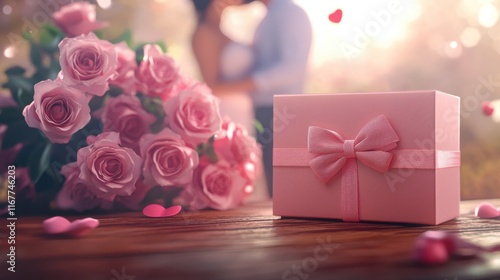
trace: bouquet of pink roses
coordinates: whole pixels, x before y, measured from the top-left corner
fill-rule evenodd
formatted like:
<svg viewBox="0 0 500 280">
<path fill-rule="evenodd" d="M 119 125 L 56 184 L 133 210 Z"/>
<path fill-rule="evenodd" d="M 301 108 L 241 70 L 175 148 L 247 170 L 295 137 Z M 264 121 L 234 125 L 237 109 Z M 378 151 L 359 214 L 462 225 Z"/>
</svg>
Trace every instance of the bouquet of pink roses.
<svg viewBox="0 0 500 280">
<path fill-rule="evenodd" d="M 135 51 L 130 48 L 130 32 L 118 40 L 127 39 L 114 44 L 95 35 L 92 31 L 105 25 L 95 21 L 95 6 L 80 1 L 63 7 L 53 15 L 57 27 L 47 25 L 42 33 L 50 37 L 37 41 L 31 38 L 32 50 L 31 60 L 38 70 L 28 78 L 23 68 L 15 67 L 6 70 L 9 80 L 3 85 L 10 90 L 13 100 L 4 97 L 0 103 L 0 142 L 2 146 L 1 173 L 7 174 L 7 165 L 17 169 L 18 181 L 16 185 L 18 193 L 25 193 L 30 200 L 41 196 L 46 203 L 53 202 L 58 208 L 82 211 L 97 208 L 110 209 L 114 207 L 138 209 L 148 202 L 161 200 L 165 204 L 172 203 L 173 198 L 191 209 L 211 208 L 221 210 L 239 206 L 253 190 L 260 150 L 256 142 L 243 127 L 220 117 L 218 101 L 207 86 L 193 81 L 181 75 L 175 63 L 158 44 L 142 44 Z"/>
</svg>

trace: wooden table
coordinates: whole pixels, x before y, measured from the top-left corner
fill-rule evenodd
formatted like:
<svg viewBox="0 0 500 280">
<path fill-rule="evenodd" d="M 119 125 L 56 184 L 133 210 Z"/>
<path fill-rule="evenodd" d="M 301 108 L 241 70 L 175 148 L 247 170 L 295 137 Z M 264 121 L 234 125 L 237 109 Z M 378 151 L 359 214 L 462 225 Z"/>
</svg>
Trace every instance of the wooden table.
<svg viewBox="0 0 500 280">
<path fill-rule="evenodd" d="M 194 212 L 163 219 L 144 218 L 141 213 L 124 213 L 98 216 L 101 226 L 85 237 L 78 239 L 57 239 L 44 236 L 40 224 L 46 217 L 20 217 L 17 222 L 16 245 L 16 273 L 7 273 L 6 261 L 5 224 L 1 230 L 0 279 L 59 279 L 70 280 L 89 279 L 122 280 L 163 279 L 288 279 L 292 280 L 317 279 L 429 279 L 452 280 L 477 279 L 500 279 L 500 253 L 487 255 L 480 259 L 456 260 L 442 266 L 422 267 L 411 262 L 410 253 L 415 237 L 426 230 L 446 230 L 457 233 L 464 238 L 485 245 L 500 243 L 500 220 L 479 220 L 472 215 L 472 209 L 477 205 L 477 201 L 462 202 L 462 216 L 458 219 L 439 226 L 412 226 L 372 223 L 349 223 L 321 220 L 281 219 L 272 215 L 271 202 L 259 203 L 228 211 L 206 211 Z M 500 199 L 492 202 L 500 206 Z"/>
</svg>

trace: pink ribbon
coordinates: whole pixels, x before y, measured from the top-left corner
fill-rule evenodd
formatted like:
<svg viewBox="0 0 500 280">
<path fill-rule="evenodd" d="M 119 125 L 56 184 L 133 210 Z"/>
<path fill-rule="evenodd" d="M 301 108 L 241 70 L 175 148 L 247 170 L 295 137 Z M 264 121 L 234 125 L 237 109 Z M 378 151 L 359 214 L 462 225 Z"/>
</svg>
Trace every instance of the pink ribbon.
<svg viewBox="0 0 500 280">
<path fill-rule="evenodd" d="M 389 168 L 393 155 L 389 151 L 396 148 L 399 139 L 392 127 L 384 116 L 379 116 L 367 123 L 360 131 L 354 140 L 345 140 L 336 132 L 322 128 L 313 126 L 309 127 L 308 138 L 308 152 L 317 155 L 309 161 L 309 165 L 321 181 L 326 184 L 329 181 L 342 169 L 343 174 L 348 175 L 342 177 L 356 177 L 357 167 L 345 168 L 353 165 L 348 162 L 355 163 L 357 159 L 366 165 L 384 174 Z"/>
<path fill-rule="evenodd" d="M 373 119 L 362 128 L 354 140 L 345 140 L 337 132 L 314 126 L 309 127 L 308 136 L 308 149 L 294 148 L 274 148 L 273 166 L 309 166 L 319 179 L 325 184 L 331 181 L 341 170 L 341 201 L 342 217 L 344 221 L 359 221 L 358 165 L 357 160 L 369 167 L 383 173 L 387 172 L 391 168 L 405 168 L 428 169 L 452 167 L 460 165 L 460 151 L 408 150 L 395 150 L 399 138 L 387 119 L 383 115 Z"/>
</svg>

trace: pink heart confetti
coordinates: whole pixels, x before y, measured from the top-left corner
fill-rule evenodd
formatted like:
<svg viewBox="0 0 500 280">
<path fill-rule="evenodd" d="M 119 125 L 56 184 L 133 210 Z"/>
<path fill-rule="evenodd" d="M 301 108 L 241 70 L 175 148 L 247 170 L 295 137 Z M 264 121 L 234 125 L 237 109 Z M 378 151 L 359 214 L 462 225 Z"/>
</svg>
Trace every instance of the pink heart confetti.
<svg viewBox="0 0 500 280">
<path fill-rule="evenodd" d="M 475 209 L 475 215 L 480 218 L 483 219 L 487 219 L 496 218 L 500 216 L 500 209 L 496 208 L 493 204 L 486 202 L 481 202 Z"/>
<path fill-rule="evenodd" d="M 182 207 L 178 205 L 172 206 L 168 208 L 164 208 L 162 205 L 156 204 L 150 204 L 143 209 L 143 214 L 148 217 L 158 218 L 163 217 L 168 217 L 173 216 L 177 214 L 181 211 Z"/>
<path fill-rule="evenodd" d="M 413 259 L 421 264 L 430 265 L 435 265 L 445 263 L 451 258 L 467 258 L 474 257 L 481 253 L 497 251 L 497 247 L 486 248 L 464 240 L 451 233 L 443 231 L 426 231 L 417 237 L 413 251 Z"/>
<path fill-rule="evenodd" d="M 446 247 L 444 243 L 438 240 L 426 239 L 417 239 L 413 253 L 413 258 L 420 263 L 428 265 L 433 265 L 445 263 L 449 260 L 449 255 L 447 251 Z"/>
<path fill-rule="evenodd" d="M 341 19 L 342 21 L 343 11 L 341 9 L 337 9 L 337 10 L 329 15 L 329 20 L 334 23 L 340 23 Z"/>
<path fill-rule="evenodd" d="M 79 237 L 84 235 L 99 225 L 99 221 L 92 218 L 78 219 L 72 222 L 68 221 L 65 217 L 56 216 L 51 218 L 50 218 L 43 221 L 43 226 L 45 233 L 52 235 L 57 235 L 75 237 Z"/>
<path fill-rule="evenodd" d="M 494 108 L 491 104 L 490 102 L 486 101 L 485 100 L 482 104 L 482 108 L 484 115 L 489 116 L 491 116 L 494 112 Z"/>
</svg>

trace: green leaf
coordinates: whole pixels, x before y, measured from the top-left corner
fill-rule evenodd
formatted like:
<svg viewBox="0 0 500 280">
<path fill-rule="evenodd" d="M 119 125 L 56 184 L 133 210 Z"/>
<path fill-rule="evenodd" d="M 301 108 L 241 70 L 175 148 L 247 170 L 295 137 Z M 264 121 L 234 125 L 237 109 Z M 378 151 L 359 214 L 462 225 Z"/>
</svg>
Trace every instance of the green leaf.
<svg viewBox="0 0 500 280">
<path fill-rule="evenodd" d="M 28 105 L 33 101 L 33 94 L 30 93 L 26 91 L 19 87 L 16 93 L 16 99 L 20 107 L 23 108 Z"/>
<path fill-rule="evenodd" d="M 64 38 L 64 34 L 60 29 L 55 26 L 51 24 L 46 24 L 42 29 L 40 35 L 40 44 L 42 48 L 49 52 L 53 52 L 57 51 L 58 47 L 58 45 L 63 38 Z"/>
<path fill-rule="evenodd" d="M 38 129 L 28 127 L 23 117 L 13 114 L 13 119 L 9 121 L 8 127 L 3 139 L 2 148 L 7 148 L 12 147 L 21 142 L 27 145 L 31 145 L 31 143 L 39 143 L 41 139 L 41 135 Z M 25 160 L 28 160 L 28 157 L 26 157 Z M 31 156 L 31 153 L 27 154 Z"/>
<path fill-rule="evenodd" d="M 254 121 L 254 125 L 258 133 L 262 134 L 263 132 L 264 134 L 264 130 L 265 130 L 261 122 L 259 122 L 256 118 Z"/>
<path fill-rule="evenodd" d="M 20 88 L 26 91 L 27 92 L 33 93 L 34 90 L 34 86 L 31 80 L 23 76 L 22 76 L 15 75 L 7 77 L 9 78 L 7 82 L 2 86 L 4 87 L 10 89 L 12 94 L 14 95 L 16 94 L 18 89 Z"/>
<path fill-rule="evenodd" d="M 156 122 L 151 125 L 150 128 L 151 132 L 153 133 L 157 133 L 164 129 L 165 128 L 165 124 L 164 126 L 163 122 L 156 121 Z"/>
<path fill-rule="evenodd" d="M 111 97 L 116 97 L 123 93 L 123 90 L 121 88 L 113 86 L 110 86 L 110 90 L 109 88 L 108 92 Z"/>
<path fill-rule="evenodd" d="M 24 121 L 24 118 L 22 114 L 22 109 L 19 107 L 6 107 L 8 108 L 4 108 L 0 109 L 0 123 L 3 124 L 7 124 L 7 125 L 20 121 L 20 120 Z"/>
<path fill-rule="evenodd" d="M 104 34 L 103 31 L 97 30 L 95 30 L 94 33 L 96 36 L 97 37 L 100 39 L 103 39 L 104 38 Z"/>
<path fill-rule="evenodd" d="M 135 51 L 136 55 L 136 61 L 139 66 L 141 62 L 143 60 L 144 54 L 144 45 L 147 45 L 143 43 L 142 43 L 137 46 Z"/>
<path fill-rule="evenodd" d="M 196 148 L 196 150 L 200 158 L 204 156 L 206 156 L 209 160 L 212 163 L 216 163 L 219 159 L 218 155 L 216 153 L 214 148 L 212 139 L 214 139 L 214 137 L 211 137 L 213 138 L 209 139 L 209 143 L 205 143 L 199 144 Z"/>
<path fill-rule="evenodd" d="M 162 41 L 158 41 L 154 44 L 156 44 L 161 48 L 164 53 L 168 52 L 167 51 L 167 47 L 166 44 Z"/>
<path fill-rule="evenodd" d="M 29 163 L 29 173 L 32 180 L 35 185 L 43 174 L 50 167 L 51 159 L 51 155 L 52 145 L 50 142 L 46 142 L 37 146 L 33 152 L 30 158 Z"/>
<path fill-rule="evenodd" d="M 41 81 L 49 79 L 53 79 L 52 78 L 49 74 L 52 72 L 47 68 L 45 67 L 42 67 L 38 68 L 31 78 L 32 81 Z"/>
<path fill-rule="evenodd" d="M 59 28 L 55 25 L 51 24 L 46 24 L 44 27 L 49 33 L 55 36 L 58 35 L 63 35 L 64 37 L 64 32 Z"/>
<path fill-rule="evenodd" d="M 42 29 L 40 35 L 40 44 L 44 46 L 44 47 L 48 47 L 53 44 L 54 35 L 51 34 L 48 30 L 44 29 Z"/>
<path fill-rule="evenodd" d="M 101 109 L 105 103 L 107 96 L 105 95 L 103 96 L 93 96 L 91 100 L 89 102 L 89 106 L 91 110 L 91 112 L 95 112 L 97 110 Z"/>
<path fill-rule="evenodd" d="M 26 40 L 31 42 L 33 39 L 33 37 L 31 33 L 25 31 L 22 33 L 22 37 Z"/>
<path fill-rule="evenodd" d="M 16 75 L 21 75 L 21 76 L 27 71 L 22 67 L 18 66 L 14 66 L 5 70 L 5 74 L 9 76 Z"/>
<path fill-rule="evenodd" d="M 140 64 L 144 56 L 144 46 L 150 43 L 140 43 L 136 46 L 135 50 L 136 54 L 136 60 L 137 64 Z M 151 44 L 157 44 L 164 53 L 168 52 L 167 51 L 167 47 L 166 44 L 162 41 L 158 41 Z"/>
<path fill-rule="evenodd" d="M 215 163 L 219 160 L 218 156 L 213 148 L 213 146 L 211 146 L 211 148 L 207 150 L 207 155 L 211 163 Z"/>
<path fill-rule="evenodd" d="M 43 65 L 42 54 L 43 56 L 42 50 L 38 44 L 32 43 L 31 45 L 30 54 L 30 58 L 33 65 L 37 68 L 41 68 Z"/>
<path fill-rule="evenodd" d="M 196 147 L 197 154 L 201 156 L 203 154 L 204 150 L 204 144 L 202 143 L 203 144 L 198 144 Z"/>
<path fill-rule="evenodd" d="M 114 43 L 117 43 L 124 42 L 130 47 L 132 47 L 132 35 L 131 31 L 127 29 L 128 30 L 125 30 L 123 34 L 117 38 L 111 41 Z"/>
<path fill-rule="evenodd" d="M 8 81 L 2 85 L 3 87 L 9 89 L 11 93 L 13 99 L 22 107 L 23 107 L 30 103 L 33 99 L 34 90 L 34 86 L 31 80 L 23 76 L 17 75 L 8 76 Z"/>
<path fill-rule="evenodd" d="M 160 131 L 165 127 L 163 123 L 164 119 L 166 115 L 163 108 L 163 103 L 161 99 L 156 97 L 150 98 L 152 97 L 145 97 L 140 101 L 142 101 L 142 105 L 145 110 L 150 113 L 156 117 L 156 121 L 150 126 L 151 132 L 156 133 Z"/>
<path fill-rule="evenodd" d="M 58 77 L 57 76 L 61 69 L 61 67 L 58 59 L 55 59 L 51 61 L 50 69 L 48 75 L 49 78 L 53 80 L 54 80 Z"/>
</svg>

